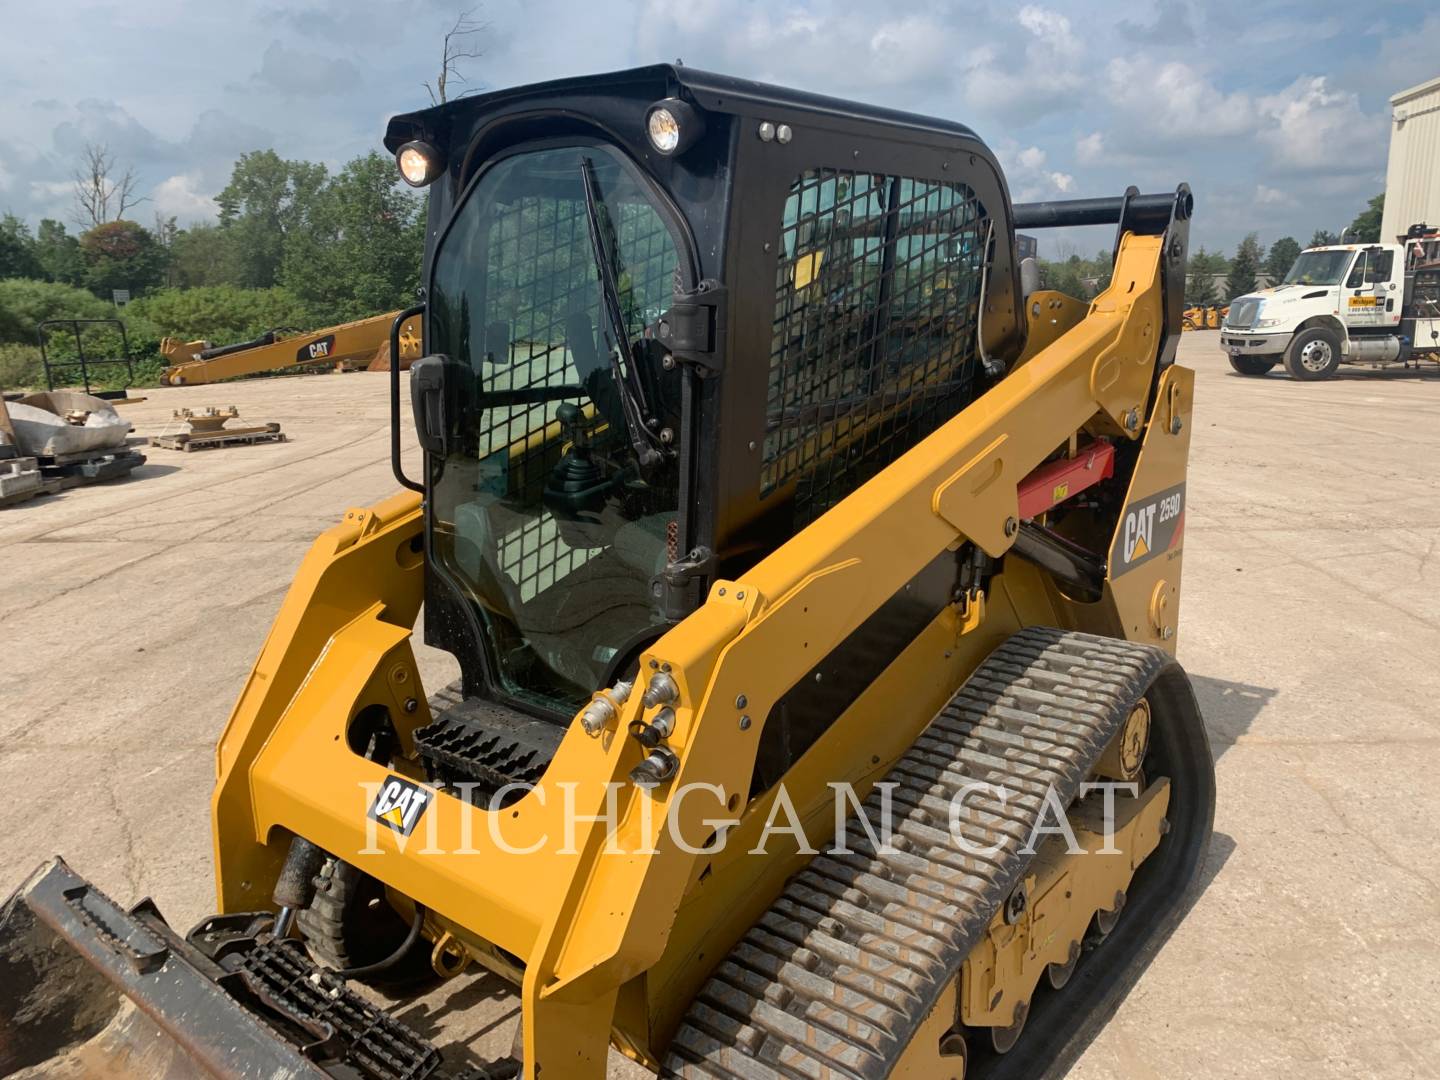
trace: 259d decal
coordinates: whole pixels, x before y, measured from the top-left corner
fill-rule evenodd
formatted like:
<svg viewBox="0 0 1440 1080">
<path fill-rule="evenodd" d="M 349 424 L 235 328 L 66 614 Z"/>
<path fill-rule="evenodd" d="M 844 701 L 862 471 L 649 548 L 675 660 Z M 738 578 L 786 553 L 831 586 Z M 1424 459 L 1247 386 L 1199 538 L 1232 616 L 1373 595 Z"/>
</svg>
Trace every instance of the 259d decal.
<svg viewBox="0 0 1440 1080">
<path fill-rule="evenodd" d="M 1115 578 L 1153 558 L 1179 546 L 1183 530 L 1185 485 L 1181 484 L 1137 500 L 1126 507 L 1120 520 L 1110 558 L 1110 577 Z"/>
</svg>

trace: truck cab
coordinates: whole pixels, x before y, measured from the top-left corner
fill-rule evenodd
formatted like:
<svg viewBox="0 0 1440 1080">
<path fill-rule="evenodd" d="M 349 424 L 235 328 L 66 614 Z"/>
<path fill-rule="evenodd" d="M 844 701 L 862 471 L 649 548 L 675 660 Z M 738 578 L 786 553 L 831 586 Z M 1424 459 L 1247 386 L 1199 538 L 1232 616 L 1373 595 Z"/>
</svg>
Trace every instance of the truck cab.
<svg viewBox="0 0 1440 1080">
<path fill-rule="evenodd" d="M 1234 299 L 1222 328 L 1221 342 L 1234 369 L 1242 375 L 1262 376 L 1281 362 L 1296 379 L 1311 381 L 1330 377 L 1342 363 L 1388 364 L 1433 361 L 1440 355 L 1440 230 L 1415 225 L 1401 243 L 1320 246 L 1303 250 L 1279 285 Z"/>
</svg>

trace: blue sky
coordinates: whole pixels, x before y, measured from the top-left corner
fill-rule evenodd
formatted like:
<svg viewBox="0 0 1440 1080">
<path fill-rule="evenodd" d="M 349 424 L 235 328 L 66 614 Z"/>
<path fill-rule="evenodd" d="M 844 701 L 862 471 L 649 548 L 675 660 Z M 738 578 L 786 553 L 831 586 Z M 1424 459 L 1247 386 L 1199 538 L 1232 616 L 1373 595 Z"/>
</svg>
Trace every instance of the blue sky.
<svg viewBox="0 0 1440 1080">
<path fill-rule="evenodd" d="M 1133 3 L 876 2 L 709 0 L 491 0 L 478 8 L 485 56 L 467 64 L 473 85 L 496 87 L 678 58 L 686 64 L 952 118 L 970 124 L 1000 153 L 1016 199 L 1117 194 L 1129 183 L 1160 191 L 1186 179 L 1198 193 L 1193 241 L 1229 250 L 1250 230 L 1267 243 L 1286 233 L 1305 241 L 1318 226 L 1338 230 L 1383 186 L 1391 94 L 1440 74 L 1440 13 L 1433 4 L 1137 0 Z M 388 115 L 427 103 L 423 82 L 435 76 L 441 34 L 468 3 L 425 0 L 0 0 L 0 207 L 28 219 L 71 216 L 70 173 L 86 141 L 105 141 L 121 162 L 133 165 L 150 200 L 132 215 L 147 224 L 157 209 L 185 223 L 214 216 L 213 200 L 238 153 L 262 147 L 335 165 L 378 144 Z M 1044 255 L 1109 245 L 1093 233 L 1045 237 Z"/>
</svg>

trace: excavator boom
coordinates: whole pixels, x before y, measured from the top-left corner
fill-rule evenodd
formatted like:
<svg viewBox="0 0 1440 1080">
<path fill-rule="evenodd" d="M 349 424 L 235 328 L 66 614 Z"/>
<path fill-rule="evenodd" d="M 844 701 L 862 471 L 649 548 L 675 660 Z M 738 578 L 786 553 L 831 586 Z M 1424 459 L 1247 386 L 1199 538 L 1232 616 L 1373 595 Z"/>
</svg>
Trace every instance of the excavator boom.
<svg viewBox="0 0 1440 1080">
<path fill-rule="evenodd" d="M 388 341 L 392 324 L 398 312 L 391 312 L 315 331 L 281 337 L 281 331 L 270 331 L 251 341 L 213 348 L 206 340 L 183 342 L 168 338 L 162 340 L 161 353 L 172 363 L 162 371 L 161 384 L 178 386 L 217 382 L 225 379 L 314 364 L 372 361 Z M 400 336 L 402 363 L 413 360 L 420 355 L 421 339 L 420 317 L 416 316 L 403 323 Z"/>
</svg>

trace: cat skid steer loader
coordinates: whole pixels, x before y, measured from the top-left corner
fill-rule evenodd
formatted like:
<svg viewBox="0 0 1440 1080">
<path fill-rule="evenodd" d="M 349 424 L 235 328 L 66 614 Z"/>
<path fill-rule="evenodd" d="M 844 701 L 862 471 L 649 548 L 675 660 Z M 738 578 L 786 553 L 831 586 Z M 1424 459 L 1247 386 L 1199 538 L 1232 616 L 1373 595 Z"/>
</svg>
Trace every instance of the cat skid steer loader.
<svg viewBox="0 0 1440 1080">
<path fill-rule="evenodd" d="M 422 456 L 402 461 L 399 370 L 392 370 L 392 459 L 403 493 L 345 516 L 307 554 L 218 745 L 213 827 L 219 914 L 177 934 L 148 900 L 126 911 L 55 859 L 9 900 L 0 937 L 0 1073 L 102 1066 L 117 1075 L 602 1078 L 611 1047 L 667 1077 L 1033 1077 L 1065 1071 L 1184 913 L 1210 837 L 1215 782 L 1207 739 L 1188 679 L 1175 661 L 1194 375 L 1178 365 L 1190 191 L 1013 206 L 993 153 L 967 127 L 666 65 L 472 96 L 391 120 L 386 141 L 407 181 L 430 191 L 425 281 L 423 316 L 426 355 L 408 375 Z M 512 1057 L 481 1064 L 454 1059 L 387 1013 L 362 983 L 455 977 L 480 965 L 514 981 L 524 1014 Z M 1112 283 L 1090 304 L 1024 287 L 1014 230 L 1099 224 L 1116 228 Z M 461 680 L 426 695 L 409 641 L 423 608 L 425 639 L 458 659 Z"/>
</svg>

